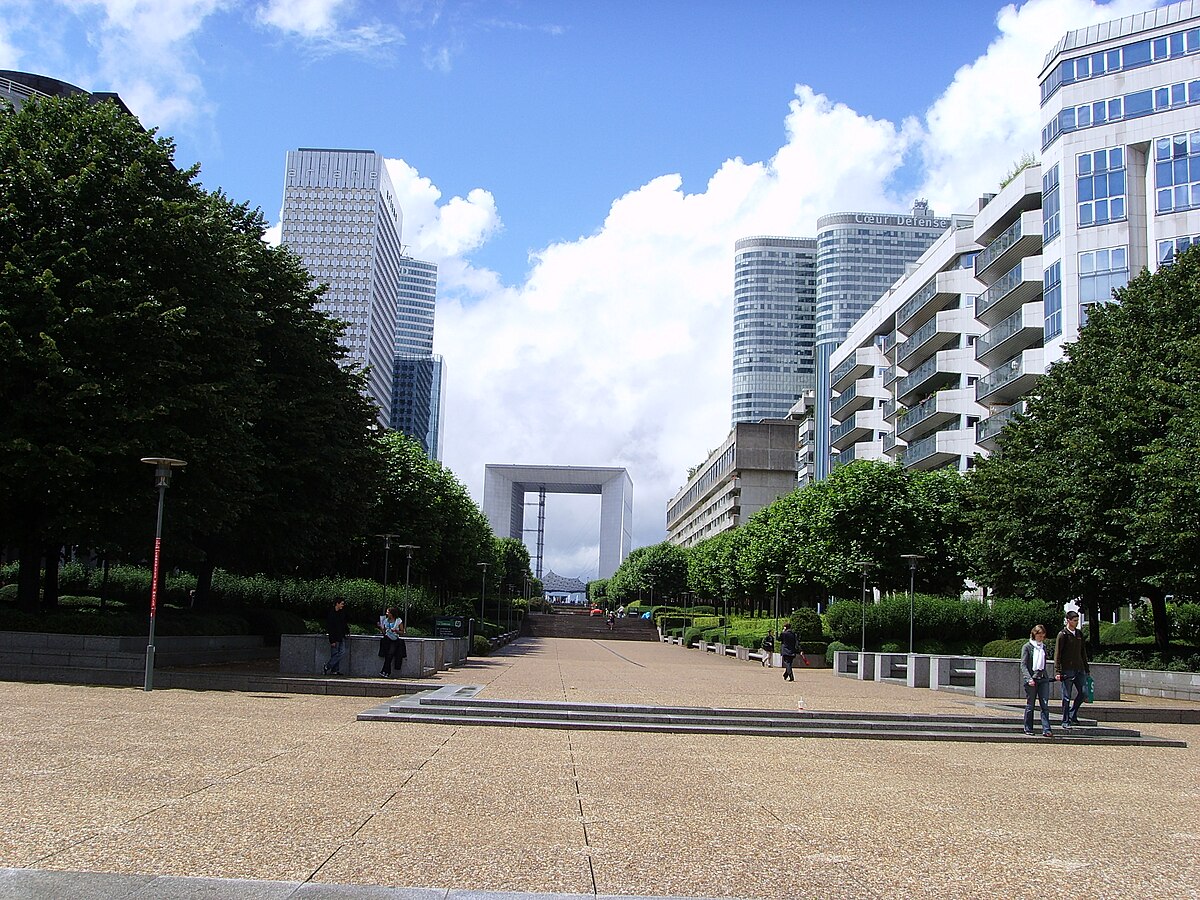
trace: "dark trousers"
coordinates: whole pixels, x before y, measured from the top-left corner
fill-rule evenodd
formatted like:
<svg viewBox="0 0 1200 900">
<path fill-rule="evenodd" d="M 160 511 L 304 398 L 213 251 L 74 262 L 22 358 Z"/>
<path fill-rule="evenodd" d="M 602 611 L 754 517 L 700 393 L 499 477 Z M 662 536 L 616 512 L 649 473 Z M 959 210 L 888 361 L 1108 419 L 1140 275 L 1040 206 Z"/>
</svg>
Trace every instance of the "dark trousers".
<svg viewBox="0 0 1200 900">
<path fill-rule="evenodd" d="M 1064 725 L 1077 719 L 1079 710 L 1085 699 L 1086 685 L 1086 673 L 1081 670 L 1064 670 L 1061 674 L 1061 689 L 1063 720 Z M 1072 707 L 1071 699 L 1072 688 L 1074 689 L 1075 699 Z"/>
<path fill-rule="evenodd" d="M 790 655 L 785 652 L 781 657 L 784 669 L 783 676 L 785 680 L 794 680 L 793 667 L 794 655 Z"/>
<path fill-rule="evenodd" d="M 385 638 L 382 641 L 382 652 L 383 662 L 382 671 L 390 675 L 393 671 L 393 661 L 395 660 L 397 669 L 401 669 L 407 654 L 403 639 L 392 640 Z"/>
</svg>

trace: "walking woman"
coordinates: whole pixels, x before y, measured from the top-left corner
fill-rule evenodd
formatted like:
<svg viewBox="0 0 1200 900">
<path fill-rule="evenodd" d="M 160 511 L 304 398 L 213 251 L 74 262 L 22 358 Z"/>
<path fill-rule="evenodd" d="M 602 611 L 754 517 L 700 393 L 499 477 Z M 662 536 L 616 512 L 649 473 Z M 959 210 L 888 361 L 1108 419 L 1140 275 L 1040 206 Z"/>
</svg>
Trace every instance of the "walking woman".
<svg viewBox="0 0 1200 900">
<path fill-rule="evenodd" d="M 393 607 L 388 607 L 384 615 L 380 617 L 378 627 L 382 634 L 379 654 L 383 660 L 383 667 L 380 673 L 380 677 L 391 679 L 393 671 L 393 660 L 398 660 L 397 669 L 402 668 L 406 654 L 406 650 L 402 636 L 406 632 L 403 620 L 398 617 L 397 610 Z"/>
<path fill-rule="evenodd" d="M 1048 707 L 1050 687 L 1050 682 L 1046 673 L 1046 650 L 1044 643 L 1046 633 L 1044 627 L 1039 624 L 1032 629 L 1030 639 L 1022 648 L 1020 664 L 1020 670 L 1026 695 L 1026 706 L 1024 716 L 1024 734 L 1033 735 L 1033 717 L 1035 701 L 1040 704 L 1041 732 L 1043 737 L 1052 737 Z"/>
</svg>

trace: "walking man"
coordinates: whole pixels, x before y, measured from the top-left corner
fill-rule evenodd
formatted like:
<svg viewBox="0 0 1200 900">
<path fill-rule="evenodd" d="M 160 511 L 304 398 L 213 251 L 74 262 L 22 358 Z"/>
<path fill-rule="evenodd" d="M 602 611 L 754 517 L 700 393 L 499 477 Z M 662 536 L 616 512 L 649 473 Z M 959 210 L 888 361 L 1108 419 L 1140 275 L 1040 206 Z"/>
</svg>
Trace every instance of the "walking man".
<svg viewBox="0 0 1200 900">
<path fill-rule="evenodd" d="M 787 621 L 780 635 L 781 655 L 783 666 L 783 680 L 795 681 L 792 667 L 798 644 L 796 633 L 792 630 L 791 623 Z"/>
<path fill-rule="evenodd" d="M 1086 679 L 1090 672 L 1085 642 L 1082 632 L 1078 630 L 1079 614 L 1077 610 L 1068 610 L 1065 627 L 1057 636 L 1055 646 L 1056 679 L 1060 682 L 1062 701 L 1062 718 L 1061 727 L 1065 729 L 1078 724 L 1078 711 L 1085 699 Z M 1073 707 L 1070 700 L 1073 686 L 1075 694 Z"/>
<path fill-rule="evenodd" d="M 773 654 L 775 647 L 773 632 L 768 631 L 761 644 L 762 654 L 763 652 L 762 665 L 765 667 L 773 667 Z"/>
<path fill-rule="evenodd" d="M 345 606 L 346 602 L 344 598 L 339 597 L 334 600 L 333 606 L 327 618 L 327 634 L 331 649 L 329 661 L 323 667 L 323 674 L 340 675 L 340 663 L 346 651 L 346 643 L 349 632 L 349 626 Z"/>
</svg>

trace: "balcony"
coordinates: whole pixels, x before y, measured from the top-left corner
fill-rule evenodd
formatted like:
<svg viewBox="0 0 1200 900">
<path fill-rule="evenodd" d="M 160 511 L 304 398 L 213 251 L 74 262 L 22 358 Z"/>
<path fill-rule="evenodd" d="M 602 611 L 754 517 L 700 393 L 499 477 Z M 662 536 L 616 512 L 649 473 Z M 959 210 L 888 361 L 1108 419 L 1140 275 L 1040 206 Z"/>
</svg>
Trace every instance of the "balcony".
<svg viewBox="0 0 1200 900">
<path fill-rule="evenodd" d="M 923 325 L 902 344 L 897 361 L 898 365 L 911 369 L 927 357 L 951 344 L 956 344 L 968 322 L 973 322 L 973 316 L 966 310 L 952 309 L 940 312 Z"/>
<path fill-rule="evenodd" d="M 894 432 L 885 432 L 882 441 L 882 449 L 885 456 L 891 457 L 895 457 L 904 450 L 904 446 L 898 444 L 897 438 Z"/>
<path fill-rule="evenodd" d="M 833 390 L 841 390 L 850 383 L 870 373 L 882 362 L 878 351 L 874 346 L 858 348 L 831 372 L 831 386 Z"/>
<path fill-rule="evenodd" d="M 996 438 L 1007 423 L 1025 412 L 1026 404 L 1023 400 L 1000 409 L 987 418 L 978 422 L 976 426 L 976 443 L 990 452 L 995 450 L 997 445 Z"/>
<path fill-rule="evenodd" d="M 1043 337 L 1043 313 L 1041 305 L 1036 303 L 1030 303 L 1024 305 L 976 340 L 975 355 L 977 361 L 989 367 L 993 367 L 998 363 L 1031 346 L 1041 344 Z"/>
<path fill-rule="evenodd" d="M 855 460 L 856 446 L 852 446 L 839 453 L 833 455 L 832 463 L 832 467 L 836 468 L 838 466 L 844 465 Z"/>
<path fill-rule="evenodd" d="M 885 422 L 893 423 L 900 408 L 894 399 L 887 399 L 882 408 L 882 416 Z"/>
<path fill-rule="evenodd" d="M 885 336 L 881 349 L 884 354 L 890 361 L 891 357 L 889 355 L 891 351 L 897 343 L 899 335 L 894 329 L 892 332 Z"/>
<path fill-rule="evenodd" d="M 1042 243 L 1042 222 L 1040 210 L 1033 210 L 1022 214 L 976 257 L 974 267 L 976 279 L 987 282 L 988 276 L 1008 271 L 1023 257 L 1040 254 Z"/>
<path fill-rule="evenodd" d="M 947 392 L 939 392 L 929 397 L 919 404 L 908 409 L 904 416 L 897 421 L 896 428 L 897 436 L 907 441 L 941 427 L 958 418 L 961 410 L 950 408 L 956 405 L 961 406 L 961 400 L 955 405 L 954 398 L 947 396 Z"/>
<path fill-rule="evenodd" d="M 1024 304 L 1040 296 L 1042 288 L 1042 259 L 1040 255 L 1024 258 L 989 287 L 975 301 L 975 317 L 986 325 L 995 326 Z"/>
<path fill-rule="evenodd" d="M 976 401 L 990 406 L 1011 404 L 1029 391 L 1044 372 L 1042 348 L 1026 350 L 1000 365 L 978 381 L 976 385 Z"/>
<path fill-rule="evenodd" d="M 889 387 L 896 382 L 899 378 L 904 377 L 899 373 L 897 365 L 892 365 L 884 370 L 882 377 L 882 384 L 885 388 Z"/>
<path fill-rule="evenodd" d="M 954 430 L 936 432 L 909 444 L 899 456 L 899 460 L 906 469 L 929 470 L 938 468 L 958 461 L 965 451 L 969 452 L 969 447 L 964 446 L 963 432 Z"/>
<path fill-rule="evenodd" d="M 910 333 L 938 312 L 952 305 L 958 305 L 960 297 L 964 294 L 973 295 L 979 288 L 971 271 L 964 269 L 953 269 L 943 272 L 939 272 L 932 278 L 911 298 L 902 305 L 896 314 L 896 326 L 902 331 Z"/>
<path fill-rule="evenodd" d="M 931 357 L 908 375 L 898 381 L 895 390 L 895 398 L 897 402 L 906 405 L 920 396 L 930 394 L 938 389 L 952 385 L 957 385 L 961 377 L 961 373 L 956 371 L 948 371 L 948 364 L 941 352 Z"/>
<path fill-rule="evenodd" d="M 831 430 L 831 445 L 834 450 L 840 451 L 857 442 L 867 439 L 874 433 L 876 423 L 868 422 L 869 412 L 865 410 L 855 414 Z"/>
<path fill-rule="evenodd" d="M 879 383 L 878 379 L 860 380 L 852 384 L 837 397 L 833 399 L 830 410 L 832 418 L 842 423 L 852 414 L 859 410 L 868 408 L 874 405 L 877 397 L 869 391 L 874 388 L 878 392 Z"/>
</svg>

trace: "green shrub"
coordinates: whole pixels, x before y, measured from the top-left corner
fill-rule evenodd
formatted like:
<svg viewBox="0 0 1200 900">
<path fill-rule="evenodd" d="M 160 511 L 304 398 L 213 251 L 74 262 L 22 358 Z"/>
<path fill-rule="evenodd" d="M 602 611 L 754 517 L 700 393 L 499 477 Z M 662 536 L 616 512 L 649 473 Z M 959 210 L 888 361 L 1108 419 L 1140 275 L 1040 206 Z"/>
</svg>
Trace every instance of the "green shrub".
<svg viewBox="0 0 1200 900">
<path fill-rule="evenodd" d="M 15 584 L 7 584 L 0 587 L 0 603 L 12 603 L 16 601 L 18 596 L 18 586 Z"/>
<path fill-rule="evenodd" d="M 1200 644 L 1200 603 L 1181 603 L 1175 605 L 1175 629 L 1172 636 L 1183 643 L 1191 645 Z"/>
<path fill-rule="evenodd" d="M 1062 621 L 1062 610 L 1057 606 L 1041 600 L 1007 599 L 995 599 L 992 604 L 991 615 L 994 637 L 1002 639 L 1028 639 L 1032 628 L 1040 623 L 1048 633 L 1056 632 L 1058 623 Z"/>
<path fill-rule="evenodd" d="M 1000 658 L 1019 658 L 1021 654 L 1021 648 L 1029 641 L 1017 639 L 1002 639 L 989 642 L 983 646 L 982 653 L 983 657 Z"/>
<path fill-rule="evenodd" d="M 475 634 L 473 638 L 471 654 L 475 656 L 485 656 L 490 654 L 491 650 L 491 645 L 488 639 L 484 636 L 480 634 Z"/>
<path fill-rule="evenodd" d="M 702 639 L 704 629 L 693 627 L 689 627 L 683 631 L 682 638 L 683 647 L 691 647 L 695 646 L 697 641 Z"/>
<path fill-rule="evenodd" d="M 944 655 L 948 653 L 948 648 L 945 642 L 935 638 L 925 638 L 915 641 L 915 652 L 920 654 L 929 655 Z"/>
<path fill-rule="evenodd" d="M 879 647 L 879 652 L 892 654 L 901 652 L 906 648 L 902 648 L 898 643 L 892 642 L 886 642 Z"/>
<path fill-rule="evenodd" d="M 844 651 L 854 652 L 858 650 L 857 647 L 837 641 L 834 641 L 827 644 L 826 649 L 826 654 L 831 663 L 835 652 Z"/>
<path fill-rule="evenodd" d="M 829 643 L 822 641 L 800 641 L 797 646 L 800 651 L 807 654 L 822 655 L 828 654 L 829 650 Z"/>
<path fill-rule="evenodd" d="M 799 641 L 821 641 L 823 636 L 823 623 L 820 615 L 813 608 L 801 608 L 792 611 L 789 619 Z"/>
<path fill-rule="evenodd" d="M 1141 636 L 1135 623 L 1131 621 L 1123 621 L 1116 623 L 1100 623 L 1100 639 L 1102 645 L 1153 643 L 1153 637 Z"/>
</svg>

